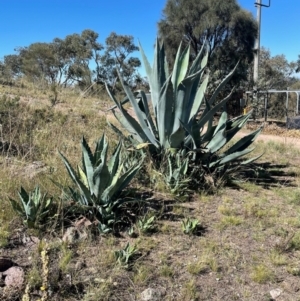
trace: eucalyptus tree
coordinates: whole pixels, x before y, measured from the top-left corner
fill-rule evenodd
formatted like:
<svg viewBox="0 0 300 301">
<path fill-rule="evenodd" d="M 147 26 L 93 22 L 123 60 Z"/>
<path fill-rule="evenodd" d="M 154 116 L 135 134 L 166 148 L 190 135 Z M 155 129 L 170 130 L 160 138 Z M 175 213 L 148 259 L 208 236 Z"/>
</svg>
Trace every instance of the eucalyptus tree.
<svg viewBox="0 0 300 301">
<path fill-rule="evenodd" d="M 112 86 L 114 86 L 118 80 L 118 71 L 122 77 L 125 82 L 132 86 L 135 82 L 136 77 L 138 77 L 137 69 L 141 64 L 140 60 L 136 57 L 133 57 L 132 54 L 136 51 L 138 51 L 138 47 L 134 44 L 134 40 L 133 36 L 129 35 L 119 35 L 113 31 L 105 40 L 105 49 L 104 54 L 99 57 L 97 63 L 96 74 L 96 78 L 98 82 L 103 83 L 108 83 Z"/>
<path fill-rule="evenodd" d="M 171 59 L 170 64 L 174 61 L 177 49 L 182 40 L 184 46 L 190 43 L 192 59 L 196 56 L 205 42 L 209 44 L 209 66 L 213 82 L 218 81 L 227 74 L 235 65 L 240 59 L 240 64 L 235 74 L 231 80 L 231 84 L 236 84 L 242 79 L 246 79 L 248 66 L 253 59 L 253 48 L 257 31 L 257 26 L 256 22 L 251 14 L 239 6 L 236 0 L 167 0 L 163 13 L 162 19 L 158 23 L 159 35 L 165 42 L 167 54 Z"/>
</svg>

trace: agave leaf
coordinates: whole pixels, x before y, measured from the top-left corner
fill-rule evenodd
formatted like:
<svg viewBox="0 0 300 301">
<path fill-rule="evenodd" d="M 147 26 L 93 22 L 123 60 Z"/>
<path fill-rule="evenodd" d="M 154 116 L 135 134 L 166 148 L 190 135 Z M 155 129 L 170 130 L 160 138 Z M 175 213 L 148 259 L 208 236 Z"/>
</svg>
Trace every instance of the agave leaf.
<svg viewBox="0 0 300 301">
<path fill-rule="evenodd" d="M 228 116 L 226 111 L 224 111 L 221 116 L 219 120 L 218 124 L 215 130 L 214 135 L 217 133 L 220 129 L 225 128 L 227 121 Z"/>
<path fill-rule="evenodd" d="M 116 104 L 123 116 L 123 118 L 118 118 L 113 109 L 113 112 L 115 116 L 123 126 L 126 130 L 135 135 L 136 138 L 142 141 L 139 142 L 149 142 L 153 144 L 157 147 L 158 145 L 154 137 L 147 126 L 143 117 L 140 109 L 135 98 L 132 93 L 126 85 L 122 85 L 127 94 L 129 98 L 132 105 L 134 106 L 135 112 L 139 120 L 140 124 L 137 121 L 137 120 L 130 115 L 115 98 L 111 92 L 107 84 L 107 90 L 111 98 Z"/>
<path fill-rule="evenodd" d="M 80 166 L 79 165 L 77 166 L 79 177 L 80 177 L 80 181 L 89 189 L 89 186 L 88 181 L 86 175 Z"/>
<path fill-rule="evenodd" d="M 145 53 L 141 45 L 140 40 L 139 42 L 139 49 L 142 56 L 142 59 L 146 72 L 149 82 L 152 82 L 152 67 L 151 67 L 146 55 L 145 54 Z M 151 87 L 151 84 L 150 85 Z"/>
<path fill-rule="evenodd" d="M 239 164 L 243 165 L 247 165 L 259 159 L 263 154 L 263 153 L 257 156 L 241 162 Z"/>
<path fill-rule="evenodd" d="M 18 194 L 20 198 L 22 201 L 23 202 L 26 204 L 28 203 L 30 198 L 29 195 L 23 187 L 21 185 L 20 192 L 18 192 Z"/>
<path fill-rule="evenodd" d="M 129 132 L 129 134 L 133 135 L 134 139 L 135 139 L 140 142 L 141 142 L 145 141 L 143 139 L 144 137 L 146 140 L 146 136 L 140 136 L 138 131 L 136 131 L 134 127 L 131 124 L 125 117 L 121 115 L 117 115 L 114 110 L 113 113 L 115 117 L 119 122 L 123 128 L 124 129 L 128 132 Z M 142 135 L 144 134 L 142 133 L 141 133 Z M 139 130 L 138 128 L 137 130 Z M 127 136 L 126 138 L 128 138 Z"/>
<path fill-rule="evenodd" d="M 119 75 L 121 84 L 122 84 L 124 90 L 127 95 L 134 110 L 139 122 L 140 127 L 144 133 L 145 136 L 147 136 L 147 141 L 145 138 L 145 142 L 148 141 L 157 147 L 159 147 L 159 145 L 158 145 L 154 135 L 152 134 L 147 125 L 143 116 L 144 115 L 139 107 L 137 102 L 132 92 L 128 86 L 129 85 L 126 85 L 122 79 L 120 73 Z"/>
<path fill-rule="evenodd" d="M 213 163 L 208 166 L 211 167 L 215 165 L 221 166 L 222 165 L 227 164 L 232 161 L 234 161 L 240 157 L 245 155 L 253 151 L 255 149 L 253 148 L 249 149 L 246 149 L 242 151 L 236 152 L 226 156 L 216 162 Z"/>
<path fill-rule="evenodd" d="M 94 185 L 93 194 L 96 196 L 97 200 L 98 200 L 102 192 L 108 184 L 110 180 L 110 174 L 108 170 L 108 168 L 106 164 L 107 160 L 108 144 L 105 138 L 104 139 L 104 144 L 100 159 L 99 161 L 100 163 L 95 169 L 93 175 L 93 181 Z"/>
<path fill-rule="evenodd" d="M 121 140 L 120 140 L 115 150 L 108 163 L 108 170 L 110 175 L 110 179 L 112 179 L 112 178 L 115 174 L 118 169 L 118 168 L 120 161 L 120 154 L 122 145 Z"/>
<path fill-rule="evenodd" d="M 231 72 L 225 77 L 216 89 L 211 97 L 209 101 L 210 104 L 213 104 L 216 98 L 219 93 L 228 82 L 231 78 L 235 72 L 238 66 L 239 62 L 238 60 L 238 62 Z"/>
<path fill-rule="evenodd" d="M 111 182 L 110 186 L 106 188 L 102 194 L 101 199 L 106 203 L 112 203 L 114 197 L 115 199 L 118 194 L 118 193 L 122 191 L 128 184 L 134 176 L 141 166 L 139 165 L 132 167 L 128 170 L 122 175 L 121 175 L 123 168 L 123 164 L 121 164 L 118 169 Z"/>
<path fill-rule="evenodd" d="M 130 168 L 119 178 L 118 179 L 115 187 L 116 189 L 114 192 L 113 196 L 115 197 L 119 195 L 119 194 L 124 188 L 128 186 L 128 185 L 131 181 L 135 175 L 139 170 L 141 166 L 141 164 L 137 165 Z"/>
<path fill-rule="evenodd" d="M 201 105 L 204 98 L 204 94 L 206 90 L 208 84 L 209 76 L 206 76 L 205 78 L 198 89 L 196 95 L 190 112 L 189 121 L 190 122 L 192 118 L 194 118 L 197 113 L 198 113 Z"/>
<path fill-rule="evenodd" d="M 101 196 L 101 199 L 105 202 L 103 203 L 109 204 L 107 203 L 112 202 L 112 196 L 114 195 L 114 191 L 116 191 L 116 189 L 115 187 L 117 183 L 118 178 L 120 178 L 123 169 L 123 165 L 125 164 L 121 163 L 123 164 L 119 165 L 117 170 L 114 176 L 112 177 L 110 185 L 104 190 Z"/>
<path fill-rule="evenodd" d="M 143 104 L 145 110 L 144 111 L 148 124 L 153 136 L 156 137 L 157 130 L 152 119 L 147 98 L 147 97 L 144 91 L 140 90 L 139 92 L 141 96 L 141 100 Z"/>
<path fill-rule="evenodd" d="M 88 188 L 82 183 L 76 174 L 74 170 L 68 161 L 63 155 L 63 154 L 59 152 L 60 155 L 67 170 L 72 180 L 77 186 L 82 195 L 84 195 L 84 196 L 88 202 L 88 204 L 94 203 L 93 202 L 90 196 L 90 192 Z"/>
<path fill-rule="evenodd" d="M 160 141 L 160 145 L 165 148 L 169 147 L 168 139 L 172 133 L 172 129 L 174 120 L 173 108 L 174 106 L 173 99 L 174 95 L 173 90 L 173 86 L 170 76 L 162 88 L 160 95 L 159 101 L 157 107 L 157 118 L 159 137 Z"/>
<path fill-rule="evenodd" d="M 234 137 L 235 135 L 245 123 L 248 120 L 249 116 L 245 115 L 244 118 L 239 119 L 239 122 L 234 125 L 236 126 L 232 128 L 228 128 L 228 126 L 226 123 L 226 128 L 224 128 L 224 124 L 211 140 L 206 147 L 213 153 L 218 151 L 220 149 Z M 247 144 L 250 145 L 251 143 Z"/>
<path fill-rule="evenodd" d="M 159 97 L 161 89 L 166 80 L 168 72 L 166 65 L 166 60 L 164 48 L 163 43 L 161 46 L 157 37 L 156 41 L 154 55 L 154 60 L 153 67 L 151 68 L 146 56 L 139 42 L 139 48 L 141 53 L 144 66 L 145 67 L 151 91 L 151 98 L 153 109 L 156 115 L 157 109 L 157 104 Z"/>
<path fill-rule="evenodd" d="M 193 92 L 194 84 L 195 82 L 197 87 L 198 85 L 202 70 L 200 70 L 200 71 L 192 75 L 185 78 L 179 85 L 177 89 L 176 101 L 175 102 L 175 110 L 174 125 L 173 130 L 176 130 L 179 125 L 180 120 L 182 123 L 187 124 L 190 118 L 192 108 L 195 103 L 194 95 L 192 95 L 192 91 L 194 94 L 194 90 Z M 197 111 L 199 108 L 198 106 Z"/>
<path fill-rule="evenodd" d="M 238 141 L 226 151 L 226 154 L 229 154 L 235 152 L 240 151 L 246 148 L 253 143 L 258 136 L 262 130 L 262 128 L 260 128 L 255 131 L 245 136 Z"/>
<path fill-rule="evenodd" d="M 101 160 L 101 155 L 104 148 L 104 146 L 106 142 L 105 135 L 103 134 L 101 138 L 101 139 L 96 142 L 96 148 L 95 148 L 93 164 L 95 166 L 99 164 Z"/>
<path fill-rule="evenodd" d="M 115 126 L 107 120 L 106 123 L 107 121 L 107 123 L 113 130 L 118 136 L 124 139 L 126 139 L 126 136 Z"/>
<path fill-rule="evenodd" d="M 155 86 L 154 93 L 155 93 L 152 98 L 156 100 L 158 100 L 161 89 L 166 81 L 167 77 L 166 78 L 165 61 L 165 53 L 164 46 L 163 42 L 160 46 L 159 40 L 157 37 L 154 57 L 154 61 L 152 71 L 153 69 L 152 78 L 153 79 Z M 157 108 L 157 102 L 154 107 Z M 152 88 L 151 86 L 151 93 L 153 93 Z"/>
<path fill-rule="evenodd" d="M 23 216 L 24 214 L 24 209 L 22 209 L 22 208 L 19 204 L 18 202 L 13 199 L 9 198 L 11 204 L 15 212 L 16 211 L 19 215 Z"/>
<path fill-rule="evenodd" d="M 94 169 L 93 164 L 94 158 L 92 153 L 84 137 L 82 139 L 82 152 L 83 162 L 84 172 L 85 172 L 88 183 L 88 187 L 92 193 L 94 190 L 94 183 L 93 179 Z"/>
<path fill-rule="evenodd" d="M 190 51 L 190 46 L 186 47 L 182 54 L 181 51 L 182 43 L 180 43 L 175 60 L 172 75 L 172 81 L 174 89 L 174 93 L 179 85 L 183 80 L 185 77 L 187 73 L 189 61 Z"/>
<path fill-rule="evenodd" d="M 214 135 L 215 130 L 217 126 L 218 125 L 214 125 L 212 126 L 208 126 L 208 127 L 204 135 L 201 136 L 201 144 L 204 144 L 210 141 Z M 213 122 L 209 122 L 208 125 L 212 123 Z"/>
<path fill-rule="evenodd" d="M 40 189 L 38 186 L 36 186 L 30 198 L 33 202 L 36 209 L 37 207 L 40 203 L 40 201 L 42 198 L 41 194 Z"/>
<path fill-rule="evenodd" d="M 203 127 L 207 122 L 209 119 L 213 118 L 214 114 L 219 110 L 220 110 L 223 105 L 229 100 L 234 90 L 234 87 L 229 94 L 217 104 L 212 108 L 208 111 L 204 111 L 204 112 L 201 117 L 197 124 L 199 129 Z M 211 103 L 209 102 L 208 102 L 209 104 Z"/>
<path fill-rule="evenodd" d="M 204 68 L 202 67 L 206 66 L 208 58 L 208 54 L 209 54 L 207 50 L 208 45 L 206 41 L 202 44 L 202 46 L 199 52 L 193 62 L 188 73 L 189 75 L 193 74 L 199 70 L 199 68 Z M 203 52 L 206 51 L 205 55 L 203 57 Z"/>
</svg>

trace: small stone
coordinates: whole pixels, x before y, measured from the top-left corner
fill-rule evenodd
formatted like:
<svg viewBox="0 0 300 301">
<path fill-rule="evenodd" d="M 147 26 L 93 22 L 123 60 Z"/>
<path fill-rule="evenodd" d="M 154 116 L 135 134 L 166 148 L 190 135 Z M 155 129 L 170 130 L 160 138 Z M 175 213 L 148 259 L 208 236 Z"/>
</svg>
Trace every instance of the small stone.
<svg viewBox="0 0 300 301">
<path fill-rule="evenodd" d="M 274 298 L 274 300 L 278 297 L 279 297 L 282 292 L 282 290 L 278 288 L 273 290 L 272 291 L 271 289 L 270 294 L 273 300 Z"/>
<path fill-rule="evenodd" d="M 79 270 L 83 269 L 86 265 L 84 261 L 83 260 L 79 260 L 75 265 L 75 270 L 79 271 Z"/>
<path fill-rule="evenodd" d="M 161 292 L 157 290 L 150 288 L 149 288 L 145 290 L 141 293 L 141 299 L 144 301 L 160 301 L 162 296 Z"/>
<path fill-rule="evenodd" d="M 40 242 L 39 238 L 34 236 L 24 236 L 22 240 L 22 243 L 28 248 L 37 248 Z"/>
<path fill-rule="evenodd" d="M 107 281 L 105 279 L 101 278 L 95 278 L 92 280 L 96 283 L 104 283 Z"/>
</svg>

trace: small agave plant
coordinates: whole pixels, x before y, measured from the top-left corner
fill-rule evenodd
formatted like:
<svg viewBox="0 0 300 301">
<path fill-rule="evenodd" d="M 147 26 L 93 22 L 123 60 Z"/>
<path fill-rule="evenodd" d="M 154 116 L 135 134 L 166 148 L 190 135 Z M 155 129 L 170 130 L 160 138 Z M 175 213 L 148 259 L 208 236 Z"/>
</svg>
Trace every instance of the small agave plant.
<svg viewBox="0 0 300 301">
<path fill-rule="evenodd" d="M 109 160 L 107 159 L 108 149 L 108 142 L 104 135 L 97 142 L 95 152 L 93 153 L 83 136 L 82 143 L 82 168 L 77 165 L 77 173 L 72 167 L 67 159 L 60 153 L 66 168 L 72 180 L 77 187 L 78 194 L 70 187 L 71 194 L 82 208 L 97 219 L 99 223 L 99 228 L 100 232 L 105 233 L 110 232 L 114 223 L 117 221 L 116 212 L 119 207 L 126 202 L 126 199 L 119 199 L 121 193 L 128 185 L 139 169 L 141 163 L 125 167 L 125 160 L 121 161 L 121 149 L 122 145 L 121 140 L 115 149 L 113 154 Z"/>
<path fill-rule="evenodd" d="M 169 73 L 164 47 L 157 39 L 155 50 L 153 67 L 151 67 L 140 45 L 140 50 L 151 90 L 151 107 L 148 101 L 146 95 L 143 91 L 132 92 L 126 83 L 120 78 L 127 97 L 120 102 L 116 99 L 108 86 L 106 86 L 109 95 L 115 104 L 112 109 L 115 116 L 127 134 L 123 131 L 111 125 L 116 132 L 130 140 L 137 149 L 147 146 L 152 159 L 159 166 L 162 161 L 168 161 L 167 174 L 167 182 L 178 184 L 180 176 L 185 179 L 187 172 L 190 176 L 194 169 L 190 166 L 197 166 L 197 173 L 203 176 L 206 172 L 219 174 L 226 171 L 234 170 L 238 167 L 249 163 L 257 159 L 258 157 L 242 161 L 240 158 L 254 150 L 249 147 L 261 131 L 261 128 L 237 141 L 223 152 L 224 147 L 246 123 L 250 117 L 251 113 L 230 120 L 225 110 L 217 124 L 214 124 L 214 114 L 224 108 L 233 91 L 223 99 L 217 102 L 217 96 L 233 75 L 237 66 L 223 79 L 210 98 L 206 98 L 205 92 L 209 81 L 209 75 L 207 71 L 208 53 L 208 47 L 204 45 L 192 64 L 189 64 L 190 54 L 190 46 L 182 51 L 181 44 L 178 50 L 172 73 Z M 124 108 L 123 104 L 129 101 L 135 113 L 135 118 Z M 188 160 L 189 171 L 182 164 L 178 166 L 178 153 L 183 161 Z M 206 107 L 200 115 L 200 106 Z M 140 101 L 135 100 L 138 93 L 140 97 Z M 168 160 L 163 160 L 167 156 Z"/>
<path fill-rule="evenodd" d="M 10 202 L 13 208 L 18 214 L 24 218 L 24 223 L 30 228 L 37 228 L 43 224 L 45 220 L 49 215 L 50 211 L 54 208 L 54 203 L 52 198 L 48 198 L 46 193 L 41 193 L 39 186 L 36 186 L 34 190 L 28 193 L 22 186 L 18 194 L 21 204 L 15 200 L 10 198 Z"/>
</svg>

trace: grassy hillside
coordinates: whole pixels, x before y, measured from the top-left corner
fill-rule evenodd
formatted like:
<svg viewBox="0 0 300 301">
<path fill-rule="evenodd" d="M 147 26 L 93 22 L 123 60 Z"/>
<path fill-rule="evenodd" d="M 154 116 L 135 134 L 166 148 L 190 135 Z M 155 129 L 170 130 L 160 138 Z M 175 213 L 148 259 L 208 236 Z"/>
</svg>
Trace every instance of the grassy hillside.
<svg viewBox="0 0 300 301">
<path fill-rule="evenodd" d="M 68 91 L 61 92 L 59 103 L 53 106 L 49 99 L 51 92 L 42 92 L 32 87 L 14 88 L 0 87 L 1 144 L 0 195 L 0 257 L 10 259 L 25 271 L 24 282 L 20 288 L 11 288 L 1 284 L 0 291 L 1 300 L 82 300 L 87 301 L 110 300 L 221 300 L 272 300 L 270 291 L 277 289 L 280 294 L 275 300 L 299 300 L 300 280 L 300 166 L 300 149 L 292 145 L 264 140 L 256 142 L 255 154 L 266 153 L 256 164 L 224 186 L 221 178 L 219 186 L 191 194 L 187 197 L 175 196 L 169 193 L 160 179 L 161 175 L 154 172 L 149 163 L 141 170 L 123 196 L 134 201 L 126 206 L 127 213 L 118 227 L 118 235 L 99 235 L 95 225 L 71 209 L 77 205 L 62 192 L 71 182 L 57 150 L 61 150 L 75 167 L 81 160 L 80 138 L 84 135 L 91 146 L 105 132 L 112 146 L 117 145 L 117 137 L 107 125 L 106 118 L 113 119 L 104 111 L 112 105 L 104 91 L 100 97 L 80 97 L 76 92 Z M 37 185 L 52 198 L 55 205 L 50 219 L 40 221 L 40 227 L 29 230 L 21 218 L 12 208 L 8 198 L 18 199 L 17 191 L 22 187 L 29 192 Z M 198 220 L 199 224 L 192 229 L 182 226 L 192 220 Z M 145 299 L 146 289 L 157 297 Z"/>
</svg>

